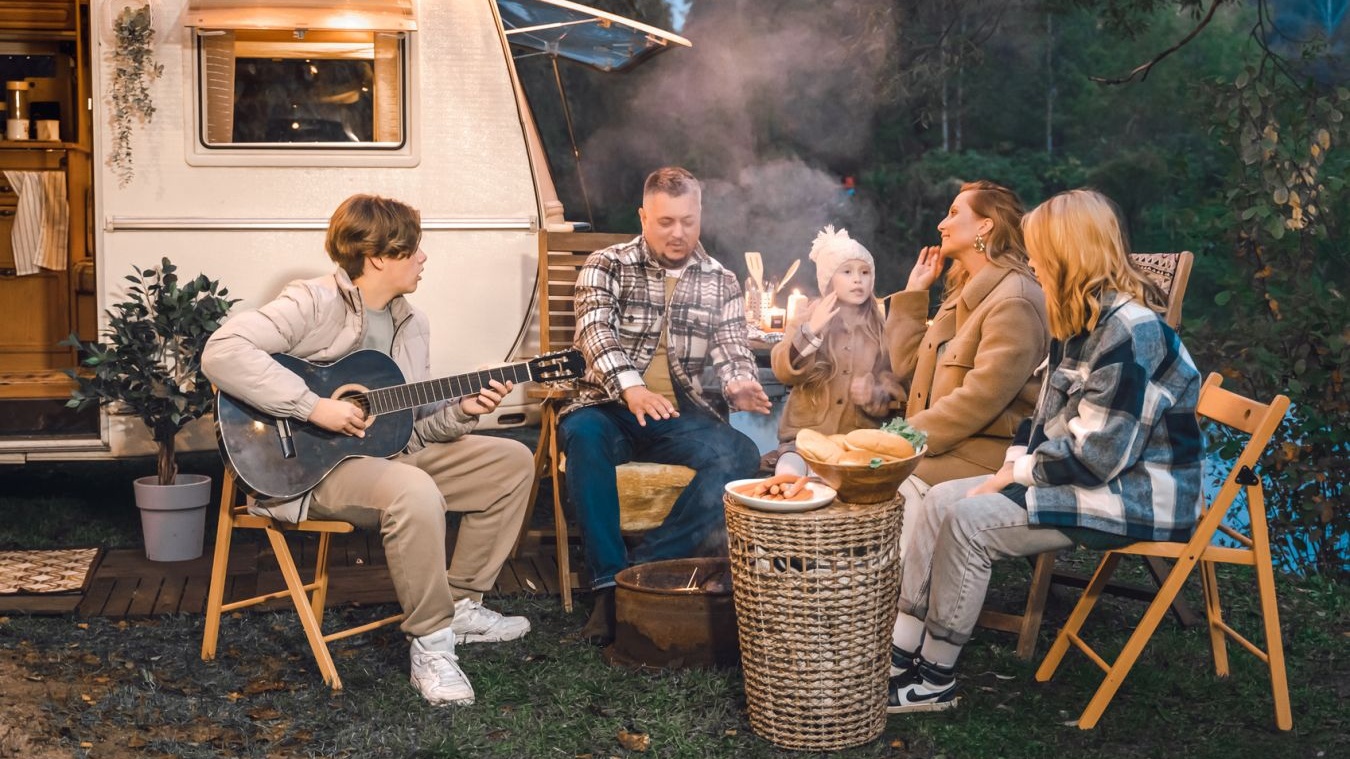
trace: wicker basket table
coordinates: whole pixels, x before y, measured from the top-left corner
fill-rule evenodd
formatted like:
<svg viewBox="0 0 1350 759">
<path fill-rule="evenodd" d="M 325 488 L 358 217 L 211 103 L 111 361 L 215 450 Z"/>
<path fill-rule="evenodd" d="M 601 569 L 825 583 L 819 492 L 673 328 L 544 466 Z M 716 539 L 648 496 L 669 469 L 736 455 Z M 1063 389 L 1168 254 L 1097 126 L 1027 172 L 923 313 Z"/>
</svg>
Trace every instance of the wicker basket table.
<svg viewBox="0 0 1350 759">
<path fill-rule="evenodd" d="M 734 597 L 750 723 L 756 734 L 785 749 L 834 750 L 871 741 L 884 731 L 890 638 L 898 606 L 899 572 L 898 546 L 903 498 L 867 505 L 837 502 L 818 510 L 799 513 L 764 512 L 744 506 L 729 497 L 725 498 Z"/>
</svg>

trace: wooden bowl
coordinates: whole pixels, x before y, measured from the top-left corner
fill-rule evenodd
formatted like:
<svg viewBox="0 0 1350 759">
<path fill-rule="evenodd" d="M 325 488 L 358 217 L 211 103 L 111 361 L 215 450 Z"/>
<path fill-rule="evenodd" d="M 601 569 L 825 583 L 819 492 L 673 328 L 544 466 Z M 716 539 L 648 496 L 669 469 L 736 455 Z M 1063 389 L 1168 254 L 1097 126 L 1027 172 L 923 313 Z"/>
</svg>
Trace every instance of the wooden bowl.
<svg viewBox="0 0 1350 759">
<path fill-rule="evenodd" d="M 910 457 L 896 461 L 888 461 L 875 467 L 852 465 L 847 466 L 824 462 L 798 450 L 813 472 L 823 481 L 838 492 L 838 500 L 851 503 L 866 504 L 885 502 L 895 497 L 899 486 L 916 468 L 928 449 L 926 445 Z"/>
</svg>

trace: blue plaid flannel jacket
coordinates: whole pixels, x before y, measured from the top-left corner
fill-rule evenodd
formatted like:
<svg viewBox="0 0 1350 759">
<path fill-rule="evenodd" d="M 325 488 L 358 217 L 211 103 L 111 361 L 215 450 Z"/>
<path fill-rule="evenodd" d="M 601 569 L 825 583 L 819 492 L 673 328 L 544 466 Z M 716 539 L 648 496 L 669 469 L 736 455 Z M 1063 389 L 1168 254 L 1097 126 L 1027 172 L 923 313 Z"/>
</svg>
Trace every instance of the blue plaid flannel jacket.
<svg viewBox="0 0 1350 759">
<path fill-rule="evenodd" d="M 619 374 L 627 370 L 646 371 L 658 344 L 665 308 L 664 271 L 652 257 L 644 238 L 640 235 L 632 240 L 594 252 L 580 271 L 574 293 L 576 323 L 575 342 L 587 360 L 587 372 L 578 385 L 578 395 L 563 412 L 620 399 Z M 748 345 L 742 291 L 735 275 L 708 255 L 699 243 L 677 284 L 670 305 L 670 328 L 667 348 L 672 377 L 689 398 L 711 413 L 725 420 L 725 408 L 715 408 L 702 394 L 700 378 L 706 366 L 714 366 L 724 388 L 732 381 L 758 379 L 753 356 Z"/>
<path fill-rule="evenodd" d="M 1200 511 L 1203 443 L 1196 412 L 1200 374 L 1177 335 L 1152 309 L 1112 291 L 1102 297 L 1102 315 L 1096 328 L 1063 342 L 1052 341 L 1047 373 L 1032 420 L 1027 453 L 1014 462 L 1015 480 L 1028 487 L 1027 502 L 1030 523 L 1056 527 L 1083 527 L 1140 540 L 1186 541 L 1192 533 Z"/>
</svg>

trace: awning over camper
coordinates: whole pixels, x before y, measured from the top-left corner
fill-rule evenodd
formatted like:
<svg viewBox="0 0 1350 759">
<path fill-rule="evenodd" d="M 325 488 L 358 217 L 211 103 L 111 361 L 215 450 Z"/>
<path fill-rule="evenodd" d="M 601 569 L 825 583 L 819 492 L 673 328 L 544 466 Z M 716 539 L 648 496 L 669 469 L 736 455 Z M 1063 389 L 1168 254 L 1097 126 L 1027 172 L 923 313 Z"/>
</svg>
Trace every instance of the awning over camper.
<svg viewBox="0 0 1350 759">
<path fill-rule="evenodd" d="M 284 29 L 338 31 L 416 31 L 417 25 L 412 0 L 191 0 L 184 22 L 185 26 L 208 29 Z"/>
<path fill-rule="evenodd" d="M 678 35 L 620 16 L 565 0 L 496 0 L 509 41 L 514 45 L 535 51 L 580 62 L 604 71 L 625 70 L 673 45 L 692 46 L 689 41 Z"/>
</svg>

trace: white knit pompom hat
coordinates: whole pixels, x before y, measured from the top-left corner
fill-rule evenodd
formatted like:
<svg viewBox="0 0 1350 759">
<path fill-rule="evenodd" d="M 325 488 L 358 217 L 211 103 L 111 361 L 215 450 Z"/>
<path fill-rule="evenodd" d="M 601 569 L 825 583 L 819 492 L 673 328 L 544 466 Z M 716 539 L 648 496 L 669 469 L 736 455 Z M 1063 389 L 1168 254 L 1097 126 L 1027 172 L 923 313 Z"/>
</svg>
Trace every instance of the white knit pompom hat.
<svg viewBox="0 0 1350 759">
<path fill-rule="evenodd" d="M 816 266 L 817 285 L 822 296 L 827 294 L 831 278 L 841 265 L 850 260 L 860 260 L 874 266 L 873 257 L 864 246 L 849 236 L 847 230 L 841 229 L 836 231 L 832 225 L 826 225 L 813 242 L 809 256 Z"/>
</svg>

